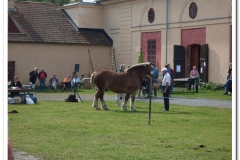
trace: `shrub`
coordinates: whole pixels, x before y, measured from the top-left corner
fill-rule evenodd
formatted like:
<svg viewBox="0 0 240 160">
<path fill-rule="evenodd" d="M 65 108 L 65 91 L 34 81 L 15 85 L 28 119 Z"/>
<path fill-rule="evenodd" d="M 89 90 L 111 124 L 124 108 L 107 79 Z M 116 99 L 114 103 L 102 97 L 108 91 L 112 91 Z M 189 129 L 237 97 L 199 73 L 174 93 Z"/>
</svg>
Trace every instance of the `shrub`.
<svg viewBox="0 0 240 160">
<path fill-rule="evenodd" d="M 139 52 L 138 51 L 139 54 L 138 59 L 138 63 L 142 63 L 143 61 L 143 52 L 141 48 Z"/>
<path fill-rule="evenodd" d="M 214 90 L 223 90 L 223 88 L 221 86 L 223 85 L 211 82 L 208 83 L 204 82 L 202 84 L 201 82 L 201 86 L 200 84 L 201 88 L 205 89 Z"/>
</svg>

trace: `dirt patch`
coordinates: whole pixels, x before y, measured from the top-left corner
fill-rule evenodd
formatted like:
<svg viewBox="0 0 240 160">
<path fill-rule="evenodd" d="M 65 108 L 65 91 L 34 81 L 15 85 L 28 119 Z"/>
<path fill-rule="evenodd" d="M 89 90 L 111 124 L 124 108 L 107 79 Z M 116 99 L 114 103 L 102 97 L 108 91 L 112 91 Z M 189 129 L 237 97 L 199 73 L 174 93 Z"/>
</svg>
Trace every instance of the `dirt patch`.
<svg viewBox="0 0 240 160">
<path fill-rule="evenodd" d="M 13 149 L 14 159 L 17 160 L 40 160 L 40 159 L 33 157 L 35 156 L 30 155 L 25 152 L 21 151 L 17 151 L 16 149 Z"/>
</svg>

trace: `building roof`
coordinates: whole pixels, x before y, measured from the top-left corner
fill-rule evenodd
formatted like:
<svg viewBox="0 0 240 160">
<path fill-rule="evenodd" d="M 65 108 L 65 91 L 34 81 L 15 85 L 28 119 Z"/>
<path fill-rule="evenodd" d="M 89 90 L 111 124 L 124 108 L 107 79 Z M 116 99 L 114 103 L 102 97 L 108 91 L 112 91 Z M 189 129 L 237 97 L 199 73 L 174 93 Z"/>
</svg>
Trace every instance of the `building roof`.
<svg viewBox="0 0 240 160">
<path fill-rule="evenodd" d="M 78 28 L 65 11 L 60 9 L 60 5 L 58 4 L 37 2 L 15 2 L 15 10 L 9 10 L 9 16 L 12 20 L 18 29 L 22 31 L 21 33 L 8 33 L 8 42 L 33 42 L 56 43 L 76 43 L 80 44 L 101 45 L 112 45 L 112 40 L 106 33 L 103 29 L 84 29 Z"/>
</svg>

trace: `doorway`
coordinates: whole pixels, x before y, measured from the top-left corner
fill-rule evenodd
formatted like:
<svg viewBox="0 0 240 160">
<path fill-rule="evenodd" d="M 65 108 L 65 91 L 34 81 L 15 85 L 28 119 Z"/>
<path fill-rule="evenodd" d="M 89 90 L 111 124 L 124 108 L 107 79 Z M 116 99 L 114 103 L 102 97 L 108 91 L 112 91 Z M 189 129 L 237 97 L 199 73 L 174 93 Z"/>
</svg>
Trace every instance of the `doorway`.
<svg viewBox="0 0 240 160">
<path fill-rule="evenodd" d="M 13 79 L 15 75 L 15 61 L 8 61 L 8 81 L 13 81 Z"/>
<path fill-rule="evenodd" d="M 191 70 L 192 70 L 193 66 L 199 67 L 198 68 L 198 70 L 200 75 L 200 79 L 204 82 L 208 82 L 208 44 L 198 45 L 200 44 L 192 44 L 187 46 L 186 55 L 185 57 L 185 47 L 183 46 L 178 45 L 174 45 L 174 64 L 175 74 L 175 78 L 188 78 Z"/>
</svg>

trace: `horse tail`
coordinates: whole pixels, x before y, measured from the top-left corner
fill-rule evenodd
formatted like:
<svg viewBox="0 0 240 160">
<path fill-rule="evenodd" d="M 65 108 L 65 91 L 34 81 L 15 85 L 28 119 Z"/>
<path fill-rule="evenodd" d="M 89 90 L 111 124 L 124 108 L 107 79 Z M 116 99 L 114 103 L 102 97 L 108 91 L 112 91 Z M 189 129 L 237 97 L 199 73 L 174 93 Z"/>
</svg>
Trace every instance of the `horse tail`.
<svg viewBox="0 0 240 160">
<path fill-rule="evenodd" d="M 94 77 L 97 72 L 95 72 L 97 71 L 93 72 L 90 78 L 90 82 L 94 88 L 94 82 L 93 81 Z"/>
</svg>

